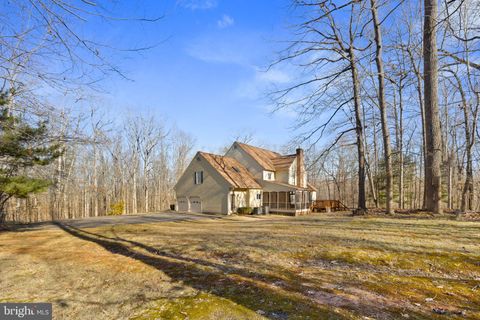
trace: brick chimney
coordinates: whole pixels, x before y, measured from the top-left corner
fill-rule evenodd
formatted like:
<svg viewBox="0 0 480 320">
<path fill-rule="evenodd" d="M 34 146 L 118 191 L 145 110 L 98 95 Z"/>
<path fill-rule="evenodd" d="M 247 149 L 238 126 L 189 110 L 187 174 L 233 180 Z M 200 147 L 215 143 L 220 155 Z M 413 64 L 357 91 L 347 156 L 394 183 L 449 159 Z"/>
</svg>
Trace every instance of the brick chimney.
<svg viewBox="0 0 480 320">
<path fill-rule="evenodd" d="M 299 148 L 296 149 L 297 169 L 297 186 L 305 188 L 306 187 L 305 174 L 304 154 L 304 153 L 303 149 Z"/>
</svg>

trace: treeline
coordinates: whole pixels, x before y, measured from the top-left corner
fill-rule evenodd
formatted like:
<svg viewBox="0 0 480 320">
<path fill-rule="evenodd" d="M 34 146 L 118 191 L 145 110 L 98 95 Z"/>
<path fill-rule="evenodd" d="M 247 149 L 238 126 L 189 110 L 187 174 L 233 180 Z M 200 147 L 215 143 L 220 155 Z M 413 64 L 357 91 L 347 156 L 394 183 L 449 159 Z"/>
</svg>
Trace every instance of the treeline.
<svg viewBox="0 0 480 320">
<path fill-rule="evenodd" d="M 115 126 L 97 112 L 75 117 L 55 111 L 51 116 L 50 139 L 60 144 L 61 155 L 48 165 L 29 168 L 29 175 L 44 178 L 51 183 L 46 191 L 32 194 L 27 198 L 11 198 L 6 205 L 6 221 L 29 222 L 98 216 L 155 212 L 167 209 L 174 200 L 173 186 L 187 165 L 194 142 L 192 137 L 180 130 L 152 117 L 136 116 L 127 117 L 122 123 Z"/>
<path fill-rule="evenodd" d="M 444 208 L 463 211 L 479 210 L 480 180 L 478 173 L 478 114 L 480 103 L 480 2 L 472 0 L 457 1 L 413 0 L 391 1 L 293 1 L 296 12 L 296 31 L 288 45 L 271 67 L 297 70 L 296 81 L 271 93 L 278 109 L 287 108 L 296 110 L 298 135 L 294 141 L 306 145 L 310 152 L 310 173 L 320 190 L 320 197 L 339 199 L 351 207 L 363 210 L 372 207 L 386 208 L 388 213 L 396 209 L 424 208 L 434 212 L 441 212 Z"/>
<path fill-rule="evenodd" d="M 179 173 L 183 170 L 193 143 L 190 136 L 163 121 L 137 114 L 125 118 L 118 114 L 107 116 L 98 111 L 101 107 L 91 110 L 90 105 L 101 106 L 106 89 L 105 80 L 130 79 L 122 70 L 121 61 L 155 45 L 138 36 L 154 31 L 160 43 L 161 34 L 158 30 L 163 13 L 149 11 L 147 16 L 143 7 L 98 0 L 87 1 L 75 0 L 67 2 L 14 0 L 1 4 L 5 14 L 0 16 L 0 90 L 1 98 L 0 138 L 2 142 L 0 153 L 0 225 L 4 219 L 23 222 L 154 211 L 167 208 L 172 200 L 172 187 Z M 106 40 L 105 36 L 114 27 L 123 37 Z M 130 45 L 131 36 L 135 36 L 135 46 Z M 53 148 L 47 157 L 41 153 Z M 127 18 L 123 12 L 130 12 Z"/>
<path fill-rule="evenodd" d="M 294 125 L 298 134 L 292 146 L 305 146 L 310 178 L 320 190 L 320 197 L 338 199 L 361 212 L 371 207 L 386 208 L 387 213 L 397 209 L 423 208 L 438 213 L 444 208 L 462 211 L 479 210 L 480 196 L 478 115 L 480 104 L 480 2 L 476 0 L 448 1 L 425 0 L 369 1 L 293 0 L 296 29 L 286 47 L 269 68 L 285 70 L 294 80 L 270 93 L 277 109 L 289 108 L 299 116 Z M 112 123 L 98 112 L 86 112 L 91 104 L 99 105 L 91 93 L 102 92 L 101 82 L 110 76 L 126 77 L 112 58 L 146 49 L 149 45 L 119 50 L 110 43 L 102 43 L 99 31 L 90 36 L 84 32 L 90 24 L 117 23 L 116 5 L 106 1 L 76 1 L 67 6 L 61 2 L 37 2 L 17 0 L 4 4 L 9 13 L 1 16 L 0 45 L 0 89 L 3 95 L 2 120 L 20 119 L 42 138 L 42 149 L 54 144 L 61 152 L 50 161 L 39 166 L 24 166 L 21 157 L 31 158 L 35 140 L 22 143 L 21 153 L 13 147 L 0 153 L 0 202 L 5 201 L 8 220 L 27 221 L 155 211 L 167 208 L 172 200 L 174 182 L 185 166 L 193 144 L 191 137 L 181 131 L 152 118 L 134 115 L 119 123 Z M 140 16 L 127 20 L 128 30 L 157 22 L 159 18 Z M 61 107 L 66 104 L 85 112 L 78 115 Z M 34 125 L 39 120 L 48 127 L 48 136 L 42 127 Z M 21 140 L 26 135 L 20 130 L 13 135 Z M 41 193 L 44 180 L 52 184 Z M 31 191 L 31 197 L 13 198 L 12 194 L 23 196 Z M 8 138 L 9 131 L 2 128 L 2 138 Z M 32 164 L 43 161 L 29 159 Z"/>
</svg>

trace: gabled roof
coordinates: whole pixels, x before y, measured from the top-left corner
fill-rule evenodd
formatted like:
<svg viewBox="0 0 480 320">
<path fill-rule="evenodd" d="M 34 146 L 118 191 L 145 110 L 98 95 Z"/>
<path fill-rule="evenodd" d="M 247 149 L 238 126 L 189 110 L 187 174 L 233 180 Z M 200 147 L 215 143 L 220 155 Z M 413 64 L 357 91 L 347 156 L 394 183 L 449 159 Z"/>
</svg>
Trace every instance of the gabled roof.
<svg viewBox="0 0 480 320">
<path fill-rule="evenodd" d="M 282 156 L 272 159 L 272 162 L 276 170 L 279 170 L 288 169 L 295 160 L 296 158 L 296 154 L 292 154 L 294 155 L 288 155 Z"/>
<path fill-rule="evenodd" d="M 236 188 L 253 189 L 261 189 L 261 187 L 256 181 L 250 172 L 241 164 L 237 160 L 230 157 L 222 156 L 209 153 L 201 152 L 197 153 L 202 156 L 230 185 Z"/>
<path fill-rule="evenodd" d="M 269 150 L 253 146 L 247 144 L 241 143 L 237 141 L 236 144 L 246 152 L 261 166 L 266 170 L 275 171 L 275 167 L 272 161 L 272 159 L 282 156 L 280 154 Z"/>
<path fill-rule="evenodd" d="M 241 148 L 253 158 L 264 170 L 275 171 L 283 170 L 289 168 L 290 166 L 296 158 L 296 154 L 290 155 L 282 155 L 276 152 L 242 143 L 238 142 L 234 143 Z"/>
</svg>

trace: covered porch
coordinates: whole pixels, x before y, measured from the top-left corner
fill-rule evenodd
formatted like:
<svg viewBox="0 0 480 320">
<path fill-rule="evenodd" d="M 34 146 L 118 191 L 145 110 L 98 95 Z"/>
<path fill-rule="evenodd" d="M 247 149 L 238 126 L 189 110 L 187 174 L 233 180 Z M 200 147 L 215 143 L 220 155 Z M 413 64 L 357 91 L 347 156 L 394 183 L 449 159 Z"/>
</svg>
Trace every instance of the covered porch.
<svg viewBox="0 0 480 320">
<path fill-rule="evenodd" d="M 263 206 L 268 206 L 270 212 L 287 213 L 296 215 L 305 214 L 310 212 L 311 196 L 310 191 L 306 190 L 297 190 L 293 191 L 263 191 Z"/>
</svg>

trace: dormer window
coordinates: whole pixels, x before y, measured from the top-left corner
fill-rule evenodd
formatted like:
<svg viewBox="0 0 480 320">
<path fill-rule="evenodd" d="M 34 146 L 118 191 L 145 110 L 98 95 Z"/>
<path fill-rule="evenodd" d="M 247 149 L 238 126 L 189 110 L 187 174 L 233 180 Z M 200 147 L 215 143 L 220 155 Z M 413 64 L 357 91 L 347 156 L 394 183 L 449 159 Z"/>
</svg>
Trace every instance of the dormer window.
<svg viewBox="0 0 480 320">
<path fill-rule="evenodd" d="M 263 180 L 268 181 L 274 181 L 275 179 L 275 173 L 272 171 L 263 171 Z"/>
</svg>

